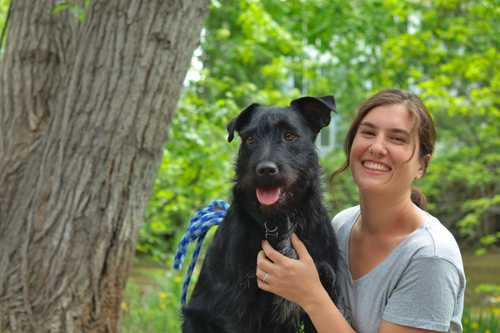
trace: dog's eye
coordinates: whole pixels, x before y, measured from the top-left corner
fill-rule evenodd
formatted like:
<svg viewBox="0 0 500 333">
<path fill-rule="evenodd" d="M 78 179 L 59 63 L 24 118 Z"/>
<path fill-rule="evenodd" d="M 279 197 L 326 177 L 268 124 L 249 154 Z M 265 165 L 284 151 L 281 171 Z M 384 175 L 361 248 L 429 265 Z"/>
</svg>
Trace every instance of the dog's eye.
<svg viewBox="0 0 500 333">
<path fill-rule="evenodd" d="M 290 132 L 285 132 L 284 137 L 285 140 L 288 141 L 293 141 L 297 139 L 298 137 L 299 136 L 294 133 Z"/>
<path fill-rule="evenodd" d="M 250 145 L 254 143 L 255 143 L 255 138 L 253 136 L 249 136 L 245 138 L 245 143 L 249 145 Z"/>
</svg>

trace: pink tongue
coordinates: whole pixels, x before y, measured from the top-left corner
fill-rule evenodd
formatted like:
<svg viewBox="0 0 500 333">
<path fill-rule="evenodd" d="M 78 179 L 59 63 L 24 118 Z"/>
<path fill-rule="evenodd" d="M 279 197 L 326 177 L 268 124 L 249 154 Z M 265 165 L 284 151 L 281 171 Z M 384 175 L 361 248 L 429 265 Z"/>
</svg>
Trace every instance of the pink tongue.
<svg viewBox="0 0 500 333">
<path fill-rule="evenodd" d="M 279 187 L 275 188 L 257 188 L 256 191 L 257 198 L 259 202 L 260 203 L 264 205 L 271 205 L 278 201 L 279 199 L 280 193 L 281 191 Z"/>
</svg>

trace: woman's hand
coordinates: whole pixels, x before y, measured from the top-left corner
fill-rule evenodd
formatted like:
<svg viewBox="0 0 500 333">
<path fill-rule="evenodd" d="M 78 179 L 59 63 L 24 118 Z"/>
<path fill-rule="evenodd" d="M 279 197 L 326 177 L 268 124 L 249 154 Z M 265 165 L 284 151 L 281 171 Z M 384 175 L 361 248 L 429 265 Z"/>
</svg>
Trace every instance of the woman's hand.
<svg viewBox="0 0 500 333">
<path fill-rule="evenodd" d="M 268 241 L 263 241 L 262 246 L 263 250 L 259 251 L 257 258 L 257 284 L 260 289 L 273 293 L 299 305 L 304 309 L 310 302 L 314 302 L 318 294 L 324 292 L 316 267 L 303 242 L 294 233 L 291 237 L 292 244 L 298 255 L 299 259 L 297 260 L 286 257 L 271 247 Z"/>
</svg>

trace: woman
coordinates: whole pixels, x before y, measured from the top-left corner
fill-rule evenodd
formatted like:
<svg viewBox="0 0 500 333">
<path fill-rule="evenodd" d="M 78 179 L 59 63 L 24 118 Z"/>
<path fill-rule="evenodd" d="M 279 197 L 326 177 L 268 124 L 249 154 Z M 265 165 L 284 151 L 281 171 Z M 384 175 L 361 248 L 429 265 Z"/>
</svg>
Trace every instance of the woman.
<svg viewBox="0 0 500 333">
<path fill-rule="evenodd" d="M 299 256 L 298 261 L 288 258 L 275 251 L 265 240 L 257 258 L 257 274 L 259 288 L 285 298 L 301 306 L 309 316 L 318 332 L 399 333 L 422 332 L 460 332 L 465 282 L 462 260 L 457 243 L 449 231 L 434 217 L 425 211 L 425 198 L 412 187 L 412 183 L 424 175 L 432 154 L 435 140 L 435 130 L 431 117 L 420 99 L 415 95 L 398 90 L 385 90 L 374 95 L 361 105 L 346 138 L 345 147 L 347 159 L 342 171 L 349 167 L 359 191 L 360 205 L 340 212 L 333 220 L 340 248 L 339 268 L 336 287 L 338 296 L 334 303 L 321 285 L 315 266 L 304 245 L 296 235 L 292 235 L 292 242 Z"/>
</svg>

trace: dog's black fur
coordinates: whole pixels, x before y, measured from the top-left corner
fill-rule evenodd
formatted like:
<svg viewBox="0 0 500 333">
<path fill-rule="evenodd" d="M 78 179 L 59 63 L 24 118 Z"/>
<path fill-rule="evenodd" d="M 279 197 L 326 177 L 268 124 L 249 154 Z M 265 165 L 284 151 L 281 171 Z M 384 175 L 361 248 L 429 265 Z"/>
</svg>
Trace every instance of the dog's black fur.
<svg viewBox="0 0 500 333">
<path fill-rule="evenodd" d="M 305 244 L 316 265 L 323 285 L 333 299 L 336 262 L 338 251 L 335 235 L 322 201 L 320 187 L 320 169 L 314 141 L 321 128 L 329 124 L 331 111 L 335 111 L 334 97 L 303 97 L 293 101 L 288 108 L 264 107 L 253 103 L 228 124 L 228 142 L 232 141 L 236 130 L 242 139 L 236 166 L 236 174 L 232 204 L 216 233 L 205 258 L 198 281 L 188 304 L 183 310 L 183 333 L 297 333 L 302 323 L 306 332 L 316 332 L 309 318 L 298 306 L 270 293 L 260 290 L 257 286 L 255 274 L 257 254 L 261 247 L 261 241 L 266 237 L 275 248 L 292 258 L 297 256 L 290 244 L 289 236 L 293 230 Z M 261 204 L 257 198 L 256 188 L 281 188 L 279 200 L 273 204 Z"/>
</svg>

